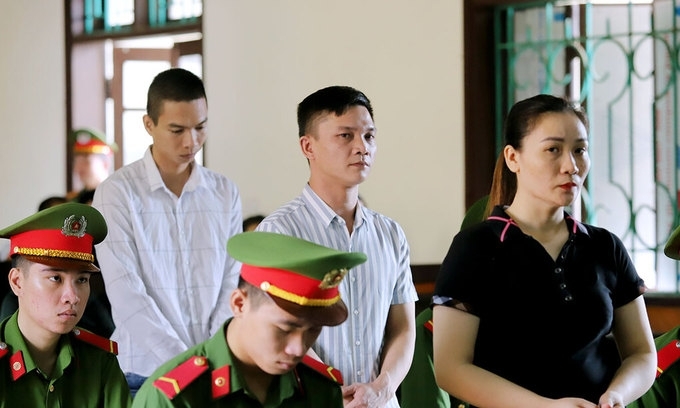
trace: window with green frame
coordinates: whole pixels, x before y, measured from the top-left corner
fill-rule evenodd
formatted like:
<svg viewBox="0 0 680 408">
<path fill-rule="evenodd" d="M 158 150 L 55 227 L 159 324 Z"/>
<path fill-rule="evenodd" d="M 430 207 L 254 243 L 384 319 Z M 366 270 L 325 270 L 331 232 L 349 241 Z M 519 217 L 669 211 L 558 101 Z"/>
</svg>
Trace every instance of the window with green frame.
<svg viewBox="0 0 680 408">
<path fill-rule="evenodd" d="M 581 198 L 570 211 L 585 221 L 609 229 L 623 240 L 641 276 L 653 291 L 679 293 L 679 263 L 664 256 L 663 247 L 673 228 L 679 224 L 680 170 L 679 151 L 680 85 L 678 81 L 680 46 L 680 0 L 614 1 L 546 1 L 496 7 L 494 14 L 496 97 L 496 149 L 501 150 L 503 116 L 514 102 L 538 93 L 560 95 L 582 104 L 588 113 L 590 124 L 590 152 L 593 165 Z"/>
</svg>

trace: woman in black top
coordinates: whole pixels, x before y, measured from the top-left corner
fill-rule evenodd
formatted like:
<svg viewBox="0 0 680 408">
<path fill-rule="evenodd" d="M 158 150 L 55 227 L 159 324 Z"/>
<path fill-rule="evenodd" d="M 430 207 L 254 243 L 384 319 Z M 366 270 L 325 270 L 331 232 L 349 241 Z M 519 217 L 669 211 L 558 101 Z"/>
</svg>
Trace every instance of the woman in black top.
<svg viewBox="0 0 680 408">
<path fill-rule="evenodd" d="M 456 234 L 437 279 L 434 298 L 434 365 L 439 386 L 459 398 L 479 407 L 620 407 L 642 395 L 652 385 L 656 364 L 655 349 L 642 295 L 645 289 L 621 241 L 607 230 L 578 222 L 563 210 L 578 197 L 590 167 L 586 116 L 582 110 L 563 99 L 547 95 L 539 95 L 516 103 L 507 116 L 505 127 L 506 145 L 497 163 L 489 203 L 493 209 L 487 221 Z"/>
</svg>

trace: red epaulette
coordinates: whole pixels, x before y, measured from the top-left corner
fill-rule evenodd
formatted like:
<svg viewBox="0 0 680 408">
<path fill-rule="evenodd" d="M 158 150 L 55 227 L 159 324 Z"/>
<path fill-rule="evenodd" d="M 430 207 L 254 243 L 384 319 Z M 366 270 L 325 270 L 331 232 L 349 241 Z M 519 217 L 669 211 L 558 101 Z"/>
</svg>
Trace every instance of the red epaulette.
<svg viewBox="0 0 680 408">
<path fill-rule="evenodd" d="M 432 333 L 433 333 L 433 320 L 431 319 L 424 323 L 424 327 L 429 331 Z"/>
<path fill-rule="evenodd" d="M 10 363 L 12 371 L 11 371 L 14 382 L 17 380 L 27 372 L 26 369 L 25 361 L 23 358 L 23 351 L 19 350 L 13 354 L 10 358 Z"/>
<path fill-rule="evenodd" d="M 118 346 L 116 342 L 104 337 L 98 335 L 82 328 L 76 327 L 72 332 L 75 338 L 95 346 L 113 354 L 118 355 Z"/>
<path fill-rule="evenodd" d="M 155 380 L 153 384 L 171 400 L 181 392 L 185 388 L 209 368 L 206 357 L 201 356 L 193 356 L 164 375 Z"/>
<path fill-rule="evenodd" d="M 327 365 L 320 361 L 313 358 L 306 354 L 303 358 L 302 363 L 325 376 L 338 384 L 343 385 L 343 380 L 342 375 L 340 371 L 332 367 Z"/>
<path fill-rule="evenodd" d="M 657 352 L 657 370 L 656 377 L 658 378 L 663 372 L 680 358 L 680 340 L 673 340 L 670 342 Z"/>
<path fill-rule="evenodd" d="M 0 358 L 2 358 L 10 352 L 9 347 L 6 343 L 2 342 L 0 342 Z"/>
<path fill-rule="evenodd" d="M 231 376 L 230 373 L 231 369 L 230 365 L 226 365 L 222 367 L 217 369 L 212 372 L 212 391 L 213 399 L 220 398 L 230 393 L 231 390 L 230 385 L 230 380 Z"/>
</svg>

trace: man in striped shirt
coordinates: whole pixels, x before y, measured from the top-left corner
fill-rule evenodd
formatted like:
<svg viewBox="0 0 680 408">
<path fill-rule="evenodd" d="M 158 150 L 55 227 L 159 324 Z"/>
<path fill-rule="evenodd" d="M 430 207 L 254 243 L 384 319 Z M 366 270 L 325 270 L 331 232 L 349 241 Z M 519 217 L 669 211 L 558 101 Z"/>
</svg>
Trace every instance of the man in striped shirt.
<svg viewBox="0 0 680 408">
<path fill-rule="evenodd" d="M 310 178 L 301 195 L 274 212 L 261 223 L 257 230 L 288 234 L 339 250 L 365 252 L 369 258 L 367 262 L 351 270 L 340 286 L 340 291 L 349 309 L 349 319 L 340 326 L 324 328 L 312 349 L 321 361 L 340 370 L 345 380 L 343 391 L 346 408 L 363 407 L 399 407 L 395 392 L 410 367 L 414 348 L 415 328 L 414 302 L 417 298 L 410 270 L 409 247 L 402 229 L 394 220 L 366 208 L 359 200 L 359 186 L 369 174 L 376 152 L 376 133 L 370 101 L 362 92 L 347 86 L 331 86 L 309 95 L 298 106 L 299 141 L 302 152 L 309 162 Z"/>
</svg>

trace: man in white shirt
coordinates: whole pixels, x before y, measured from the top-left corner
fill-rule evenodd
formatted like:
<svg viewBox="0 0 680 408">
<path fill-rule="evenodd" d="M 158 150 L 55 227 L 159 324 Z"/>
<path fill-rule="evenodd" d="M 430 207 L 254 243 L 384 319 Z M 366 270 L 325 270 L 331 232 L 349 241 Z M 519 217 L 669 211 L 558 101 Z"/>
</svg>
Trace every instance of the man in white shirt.
<svg viewBox="0 0 680 408">
<path fill-rule="evenodd" d="M 395 392 L 410 367 L 414 349 L 415 333 L 415 302 L 418 298 L 411 277 L 409 248 L 404 232 L 397 222 L 364 206 L 358 198 L 360 185 L 368 175 L 374 162 L 376 150 L 376 133 L 370 101 L 363 93 L 351 87 L 331 86 L 309 95 L 298 106 L 299 143 L 303 154 L 309 162 L 310 178 L 301 195 L 263 220 L 257 230 L 288 234 L 339 250 L 365 252 L 368 258 L 367 262 L 351 270 L 339 287 L 350 312 L 347 321 L 338 327 L 325 327 L 312 348 L 321 361 L 340 370 L 345 381 L 343 392 L 346 408 L 375 407 L 399 407 Z"/>
<path fill-rule="evenodd" d="M 164 362 L 192 346 L 208 339 L 231 314 L 229 302 L 230 295 L 237 284 L 240 264 L 227 255 L 226 246 L 228 239 L 242 230 L 242 216 L 240 198 L 237 186 L 227 178 L 201 166 L 194 159 L 207 138 L 207 100 L 202 80 L 185 69 L 173 68 L 158 74 L 149 87 L 147 110 L 142 122 L 154 141 L 143 158 L 120 169 L 104 181 L 96 190 L 93 206 L 100 210 L 110 227 L 108 237 L 96 248 L 116 328 L 112 336 L 119 344 L 119 360 L 133 394 L 150 374 Z"/>
</svg>

